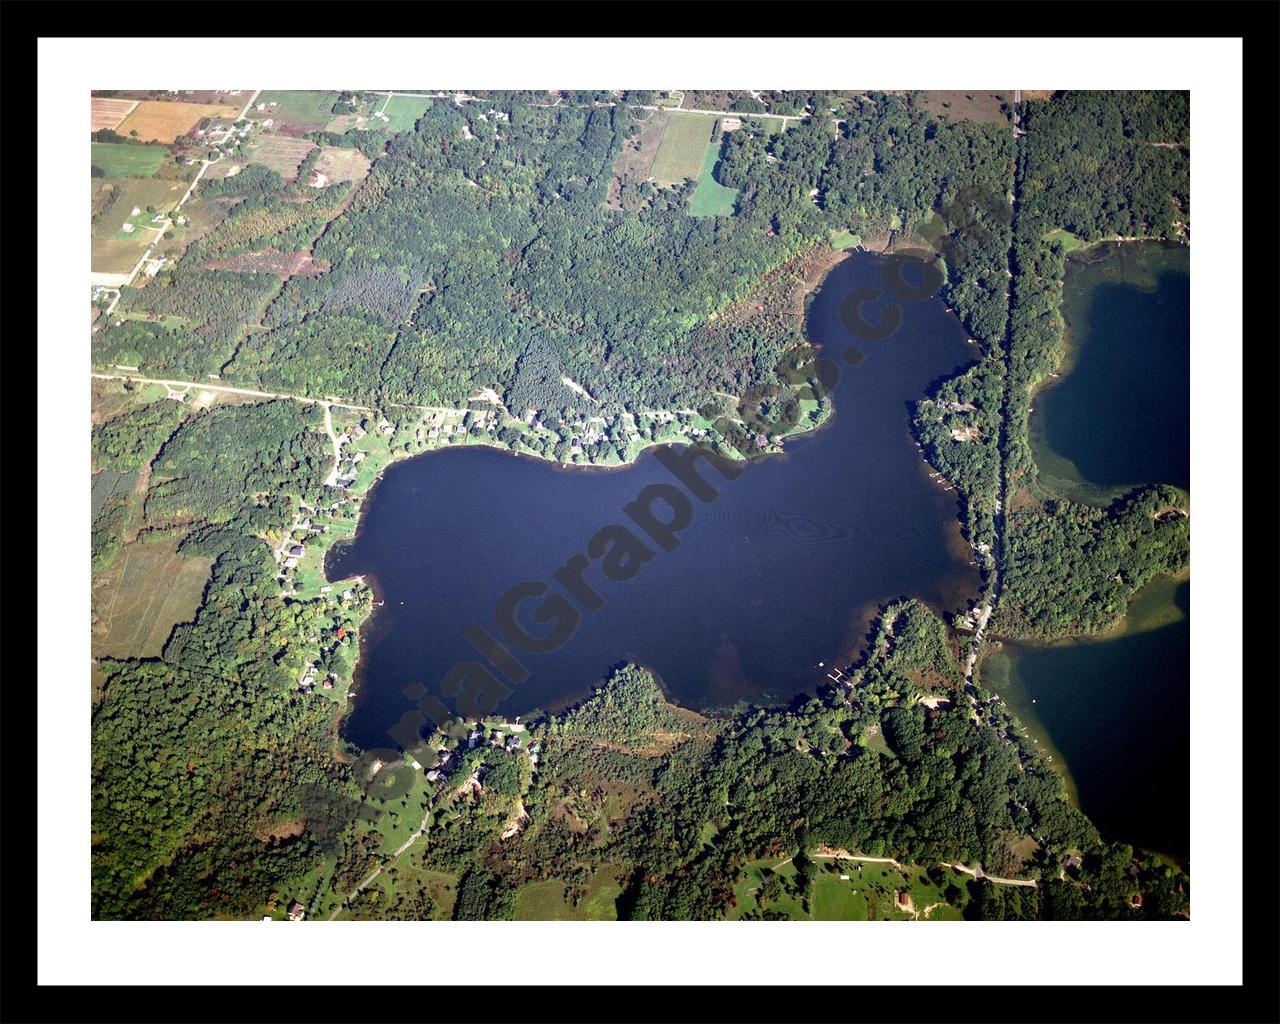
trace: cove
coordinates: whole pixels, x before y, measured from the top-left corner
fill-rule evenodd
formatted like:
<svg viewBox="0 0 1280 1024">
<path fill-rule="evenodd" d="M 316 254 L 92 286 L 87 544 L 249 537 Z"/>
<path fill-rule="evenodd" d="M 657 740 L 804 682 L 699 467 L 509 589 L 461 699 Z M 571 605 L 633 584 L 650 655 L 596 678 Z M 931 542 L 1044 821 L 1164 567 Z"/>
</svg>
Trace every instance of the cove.
<svg viewBox="0 0 1280 1024">
<path fill-rule="evenodd" d="M 1119 244 L 1104 243 L 1078 252 L 1067 260 L 1062 311 L 1066 322 L 1066 354 L 1056 380 L 1052 379 L 1037 393 L 1029 423 L 1030 441 L 1043 483 L 1071 499 L 1105 504 L 1115 495 L 1142 484 L 1170 484 L 1189 490 L 1190 405 L 1189 247 L 1174 243 L 1139 242 Z"/>
<path fill-rule="evenodd" d="M 984 686 L 1000 695 L 1065 777 L 1079 807 L 1094 821 L 1104 837 L 1168 854 L 1184 864 L 1189 849 L 1190 619 L 1190 579 L 1155 578 L 1134 597 L 1118 629 L 1102 637 L 1045 644 L 1005 643 L 984 661 L 982 676 Z"/>
<path fill-rule="evenodd" d="M 909 431 L 909 407 L 939 381 L 971 364 L 979 351 L 936 297 L 902 305 L 903 323 L 892 337 L 875 343 L 856 339 L 840 320 L 840 303 L 854 290 L 880 286 L 882 257 L 856 252 L 831 270 L 807 310 L 805 334 L 842 366 L 832 397 L 834 413 L 820 430 L 786 440 L 786 453 L 753 460 L 731 481 L 705 466 L 701 472 L 720 494 L 707 504 L 694 500 L 691 520 L 671 552 L 658 550 L 631 581 L 613 583 L 592 566 L 586 578 L 604 601 L 599 610 L 585 611 L 570 640 L 557 652 L 520 655 L 531 674 L 497 708 L 507 716 L 559 708 L 584 697 L 611 666 L 628 659 L 654 669 L 671 699 L 700 711 L 787 700 L 827 682 L 825 664 L 848 662 L 861 647 L 878 605 L 901 596 L 917 596 L 942 613 L 962 609 L 979 594 L 980 578 L 960 529 L 958 497 L 933 481 Z M 411 706 L 402 690 L 413 682 L 440 696 L 440 682 L 453 666 L 478 657 L 463 633 L 476 623 L 491 629 L 500 595 L 521 581 L 553 581 L 555 571 L 605 525 L 628 523 L 623 510 L 646 486 L 675 480 L 651 451 L 619 470 L 565 467 L 495 449 L 467 447 L 429 453 L 389 467 L 364 504 L 359 532 L 351 543 L 332 549 L 326 568 L 330 580 L 363 573 L 381 602 L 363 629 L 355 706 L 344 724 L 345 737 L 362 748 L 388 746 L 388 732 Z M 838 356 L 855 344 L 865 357 L 847 367 Z M 864 314 L 875 321 L 878 303 L 868 303 Z"/>
</svg>

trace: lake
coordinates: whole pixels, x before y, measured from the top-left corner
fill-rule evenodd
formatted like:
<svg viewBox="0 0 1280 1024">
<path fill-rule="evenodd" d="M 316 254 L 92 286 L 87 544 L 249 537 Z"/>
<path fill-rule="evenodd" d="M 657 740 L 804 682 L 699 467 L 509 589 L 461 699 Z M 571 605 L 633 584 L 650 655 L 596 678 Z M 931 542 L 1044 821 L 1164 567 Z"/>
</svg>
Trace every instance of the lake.
<svg viewBox="0 0 1280 1024">
<path fill-rule="evenodd" d="M 1157 850 L 1184 863 L 1189 850 L 1190 618 L 1190 580 L 1158 577 L 1135 596 L 1119 629 L 1103 638 L 1032 644 L 1006 642 L 983 662 L 982 685 L 1000 695 L 1064 775 L 1078 805 L 1107 838 Z"/>
<path fill-rule="evenodd" d="M 909 431 L 909 408 L 935 382 L 972 364 L 979 352 L 938 298 L 903 305 L 903 326 L 884 342 L 857 342 L 840 320 L 840 303 L 852 290 L 879 286 L 884 258 L 856 252 L 832 269 L 809 308 L 805 333 L 842 367 L 833 395 L 834 414 L 821 429 L 786 441 L 786 453 L 753 460 L 736 479 L 726 480 L 708 466 L 701 472 L 720 493 L 706 505 L 694 500 L 692 516 L 672 552 L 657 551 L 630 581 L 610 582 L 593 562 L 585 578 L 604 600 L 600 610 L 585 612 L 569 643 L 552 653 L 520 655 L 531 674 L 497 708 L 507 715 L 554 709 L 585 697 L 614 664 L 630 659 L 656 670 L 670 698 L 696 710 L 723 709 L 743 702 L 778 703 L 826 682 L 818 663 L 846 663 L 861 649 L 878 605 L 901 596 L 917 596 L 942 613 L 963 609 L 980 593 L 980 578 L 959 528 L 959 499 L 932 480 Z M 364 573 L 382 602 L 364 629 L 355 705 L 343 732 L 361 748 L 388 746 L 388 731 L 411 706 L 402 689 L 416 681 L 440 698 L 440 681 L 452 666 L 478 657 L 462 633 L 475 623 L 492 630 L 496 605 L 504 591 L 521 581 L 545 581 L 605 525 L 628 522 L 622 510 L 647 485 L 675 479 L 650 451 L 620 470 L 567 467 L 494 449 L 467 447 L 429 453 L 391 466 L 366 500 L 356 540 L 332 552 L 326 569 L 331 579 Z M 837 357 L 855 342 L 866 357 L 850 368 Z M 877 302 L 863 310 L 875 322 Z"/>
<path fill-rule="evenodd" d="M 1107 837 L 1144 846 L 1181 859 L 1189 850 L 1190 573 L 1178 579 L 1157 577 L 1133 597 L 1121 625 L 1103 637 L 1047 644 L 1007 643 L 983 662 L 983 684 L 1003 696 L 1062 773 L 1079 805 Z M 1145 242 L 1095 246 L 1068 259 L 1063 308 L 1068 325 L 1068 353 L 1058 379 L 1035 396 L 1030 437 L 1043 485 L 1074 500 L 1103 503 L 1141 483 L 1169 483 L 1189 491 L 1189 247 Z"/>
<path fill-rule="evenodd" d="M 1062 311 L 1067 325 L 1067 349 L 1059 377 L 1037 392 L 1029 425 L 1031 445 L 1043 483 L 1067 497 L 1099 504 L 1136 485 L 1162 483 L 1189 490 L 1190 400 L 1189 338 L 1190 248 L 1179 244 L 1144 242 L 1094 246 L 1068 258 Z"/>
</svg>

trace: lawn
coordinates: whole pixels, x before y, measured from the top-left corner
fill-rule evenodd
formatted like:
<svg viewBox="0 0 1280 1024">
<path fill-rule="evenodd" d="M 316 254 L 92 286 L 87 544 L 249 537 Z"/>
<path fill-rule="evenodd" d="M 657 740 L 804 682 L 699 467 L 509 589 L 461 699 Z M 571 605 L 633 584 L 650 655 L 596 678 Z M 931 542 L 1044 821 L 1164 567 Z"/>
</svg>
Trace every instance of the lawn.
<svg viewBox="0 0 1280 1024">
<path fill-rule="evenodd" d="M 706 145 L 704 158 L 698 176 L 698 184 L 689 204 L 689 213 L 694 216 L 730 216 L 734 214 L 738 190 L 726 187 L 715 180 L 713 172 L 720 155 L 720 140 L 713 140 Z"/>
<path fill-rule="evenodd" d="M 92 598 L 93 617 L 92 648 L 94 657 L 156 657 L 160 655 L 174 625 L 191 620 L 200 604 L 212 563 L 208 558 L 180 556 L 177 551 L 178 538 L 167 537 L 127 544 L 110 565 L 93 581 Z"/>
<path fill-rule="evenodd" d="M 831 239 L 831 246 L 835 249 L 848 249 L 856 247 L 861 244 L 860 236 L 846 229 L 838 231 L 832 232 Z"/>
<path fill-rule="evenodd" d="M 168 156 L 168 151 L 165 147 L 152 145 L 134 145 L 123 143 L 92 143 L 91 148 L 91 164 L 102 171 L 104 177 L 148 178 L 155 174 Z"/>
<path fill-rule="evenodd" d="M 671 112 L 651 170 L 652 175 L 658 183 L 666 185 L 682 183 L 686 178 L 697 178 L 702 171 L 707 149 L 717 118 L 713 115 L 697 114 L 682 112 Z"/>
<path fill-rule="evenodd" d="M 383 103 L 375 104 L 374 109 L 388 117 L 386 123 L 377 118 L 377 123 L 383 124 L 388 132 L 395 134 L 411 131 L 418 120 L 422 117 L 433 101 L 430 99 L 406 96 L 390 96 Z"/>
<path fill-rule="evenodd" d="M 838 875 L 822 871 L 815 880 L 811 899 L 812 915 L 815 920 L 828 921 L 867 921 L 868 905 L 865 895 L 856 892 L 851 882 L 839 880 Z"/>
<path fill-rule="evenodd" d="M 277 130 L 285 134 L 301 136 L 309 132 L 324 129 L 333 117 L 332 108 L 338 99 L 338 92 L 291 90 L 263 91 L 257 98 L 255 105 L 268 104 L 267 109 L 259 113 L 255 113 L 255 117 L 272 119 Z M 274 107 L 268 106 L 273 102 L 278 105 Z"/>
</svg>

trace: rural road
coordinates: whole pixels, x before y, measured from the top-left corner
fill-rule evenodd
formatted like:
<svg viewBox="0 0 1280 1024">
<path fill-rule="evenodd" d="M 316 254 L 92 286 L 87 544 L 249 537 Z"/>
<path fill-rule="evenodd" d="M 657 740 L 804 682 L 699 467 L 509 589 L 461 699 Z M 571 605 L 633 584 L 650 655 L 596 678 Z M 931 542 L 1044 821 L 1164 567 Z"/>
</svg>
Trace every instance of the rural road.
<svg viewBox="0 0 1280 1024">
<path fill-rule="evenodd" d="M 332 486 L 336 484 L 340 459 L 340 443 L 333 427 L 331 412 L 332 404 L 327 402 L 324 405 L 324 418 L 326 431 L 333 445 L 334 460 L 332 469 L 325 481 L 326 485 Z"/>
<path fill-rule="evenodd" d="M 277 393 L 195 381 L 170 380 L 144 377 L 134 374 L 112 374 L 91 372 L 91 377 L 101 379 L 127 380 L 145 384 L 161 384 L 171 388 L 182 387 L 244 395 L 263 398 L 291 400 L 306 404 L 317 404 L 327 407 L 334 406 L 372 413 L 374 409 L 348 402 L 329 398 L 315 398 L 284 393 Z"/>
<path fill-rule="evenodd" d="M 976 869 L 972 869 L 962 864 L 957 863 L 939 862 L 941 865 L 972 876 L 980 880 L 986 880 L 996 884 L 1002 884 L 1034 888 L 1038 888 L 1038 882 L 1034 880 L 1026 880 L 1012 879 L 986 874 L 979 865 Z"/>
<path fill-rule="evenodd" d="M 342 902 L 334 909 L 328 919 L 332 921 L 339 915 L 349 901 L 370 884 L 382 873 L 384 867 L 389 867 L 428 830 L 428 820 L 432 812 L 431 805 L 426 810 L 421 826 L 393 852 L 390 859 L 386 865 L 380 866 L 375 870 L 344 898 Z"/>
</svg>

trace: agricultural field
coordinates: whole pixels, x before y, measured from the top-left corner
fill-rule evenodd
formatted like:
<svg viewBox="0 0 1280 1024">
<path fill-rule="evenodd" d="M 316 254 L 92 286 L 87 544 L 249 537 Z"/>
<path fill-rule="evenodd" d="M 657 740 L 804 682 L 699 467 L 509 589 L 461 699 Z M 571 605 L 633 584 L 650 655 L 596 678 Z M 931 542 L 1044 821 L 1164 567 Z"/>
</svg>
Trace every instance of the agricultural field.
<svg viewBox="0 0 1280 1024">
<path fill-rule="evenodd" d="M 301 163 L 315 146 L 310 140 L 284 135 L 256 135 L 247 147 L 242 162 L 263 164 L 275 171 L 287 180 L 294 178 Z"/>
<path fill-rule="evenodd" d="M 94 657 L 159 657 L 174 625 L 191 620 L 199 606 L 212 564 L 211 559 L 180 556 L 176 550 L 178 538 L 167 537 L 128 543 L 110 565 L 93 582 L 92 598 L 93 608 L 92 651 Z"/>
<path fill-rule="evenodd" d="M 703 167 L 707 149 L 717 118 L 712 115 L 671 112 L 651 169 L 652 175 L 659 184 L 669 185 L 683 183 L 685 179 L 698 177 Z"/>
<path fill-rule="evenodd" d="M 92 229 L 91 267 L 95 273 L 129 273 L 157 234 L 160 226 L 146 208 L 153 207 L 159 215 L 168 212 L 182 197 L 186 186 L 181 182 L 148 178 L 124 178 L 120 179 L 91 179 L 94 208 L 101 214 Z M 123 226 L 127 223 L 133 226 L 133 231 L 125 231 Z"/>
<path fill-rule="evenodd" d="M 715 180 L 713 172 L 720 155 L 720 142 L 717 138 L 707 144 L 703 162 L 698 175 L 698 184 L 689 202 L 689 213 L 694 216 L 730 216 L 734 214 L 738 190 L 726 187 Z"/>
<path fill-rule="evenodd" d="M 362 182 L 367 175 L 371 166 L 371 160 L 358 150 L 340 147 L 326 147 L 322 151 L 315 165 L 315 175 L 314 183 L 318 188 L 337 181 Z"/>
<path fill-rule="evenodd" d="M 239 115 L 241 108 L 222 105 L 147 100 L 141 102 L 116 129 L 121 135 L 134 136 L 143 142 L 154 141 L 170 143 L 190 131 L 204 118 L 233 119 Z"/>
<path fill-rule="evenodd" d="M 91 148 L 91 165 L 101 170 L 107 178 L 124 177 L 148 178 L 153 176 L 168 156 L 168 151 L 164 146 L 136 145 L 124 143 L 92 143 Z"/>
<path fill-rule="evenodd" d="M 91 97 L 91 131 L 95 132 L 104 129 L 116 129 L 120 124 L 138 105 L 138 101 L 129 99 L 96 97 Z"/>
<path fill-rule="evenodd" d="M 949 91 L 926 91 L 922 93 L 923 99 L 922 106 L 945 120 L 952 121 L 966 120 L 999 124 L 1005 124 L 1009 121 L 1002 109 L 1003 104 L 1012 104 L 1013 97 L 1011 92 L 966 92 L 962 90 Z"/>
<path fill-rule="evenodd" d="M 338 92 L 282 90 L 261 92 L 254 105 L 267 104 L 267 109 L 256 115 L 264 118 L 269 117 L 274 121 L 273 128 L 283 134 L 301 137 L 309 132 L 325 129 L 333 117 L 332 109 L 339 96 Z"/>
</svg>

